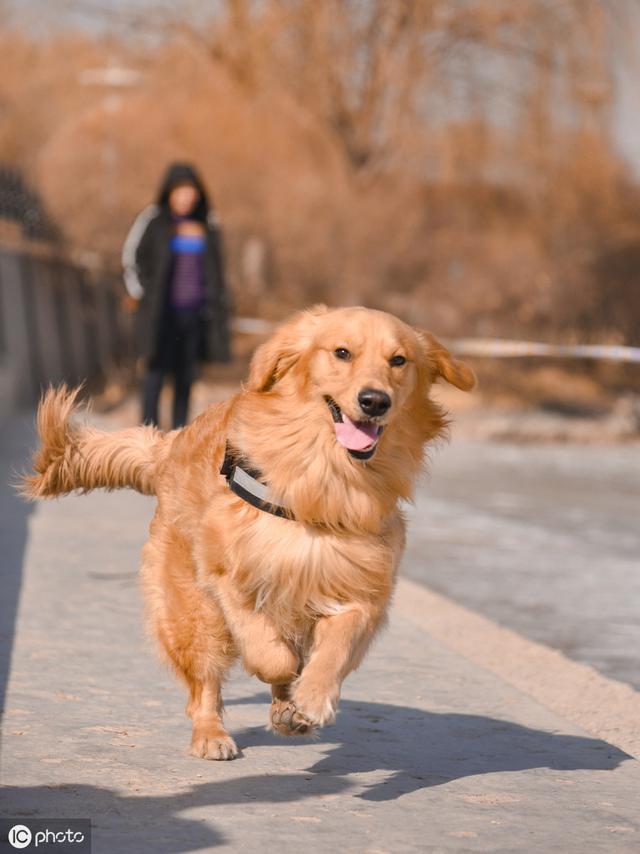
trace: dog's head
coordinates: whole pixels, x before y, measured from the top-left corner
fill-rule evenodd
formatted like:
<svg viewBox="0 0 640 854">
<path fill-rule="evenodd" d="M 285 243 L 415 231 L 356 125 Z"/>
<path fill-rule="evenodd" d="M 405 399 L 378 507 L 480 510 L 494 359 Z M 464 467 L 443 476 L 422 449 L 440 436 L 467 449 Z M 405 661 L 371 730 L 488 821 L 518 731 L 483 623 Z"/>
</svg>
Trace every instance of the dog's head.
<svg viewBox="0 0 640 854">
<path fill-rule="evenodd" d="M 469 390 L 475 385 L 475 376 L 466 365 L 452 357 L 449 351 L 430 333 L 418 330 L 383 312 L 358 307 L 330 310 L 322 305 L 298 314 L 281 326 L 267 342 L 258 348 L 252 360 L 247 390 L 262 393 L 294 395 L 305 400 L 305 404 L 322 408 L 324 416 L 333 427 L 336 442 L 353 458 L 366 461 L 374 456 L 383 432 L 392 433 L 401 422 L 425 420 L 425 407 L 430 386 L 438 379 L 443 379 L 461 389 Z"/>
</svg>

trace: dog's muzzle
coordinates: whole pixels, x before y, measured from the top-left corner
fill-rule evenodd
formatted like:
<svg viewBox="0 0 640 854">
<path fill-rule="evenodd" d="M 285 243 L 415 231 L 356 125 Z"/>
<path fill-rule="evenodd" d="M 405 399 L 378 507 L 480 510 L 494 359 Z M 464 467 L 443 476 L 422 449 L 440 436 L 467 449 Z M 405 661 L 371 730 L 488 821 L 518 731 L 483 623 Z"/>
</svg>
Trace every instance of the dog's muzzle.
<svg viewBox="0 0 640 854">
<path fill-rule="evenodd" d="M 366 461 L 372 457 L 376 450 L 383 427 L 372 421 L 354 421 L 346 415 L 332 398 L 326 397 L 325 399 L 332 416 L 337 440 L 348 452 L 353 458 Z"/>
</svg>

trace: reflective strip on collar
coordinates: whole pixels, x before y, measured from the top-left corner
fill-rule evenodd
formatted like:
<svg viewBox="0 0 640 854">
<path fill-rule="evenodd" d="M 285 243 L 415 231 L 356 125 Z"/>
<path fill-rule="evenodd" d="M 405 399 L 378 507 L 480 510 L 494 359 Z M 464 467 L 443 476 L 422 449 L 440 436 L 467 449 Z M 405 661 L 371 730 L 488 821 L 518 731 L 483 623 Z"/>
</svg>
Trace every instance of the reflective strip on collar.
<svg viewBox="0 0 640 854">
<path fill-rule="evenodd" d="M 226 479 L 230 489 L 243 500 L 260 510 L 285 519 L 294 520 L 295 516 L 289 509 L 271 502 L 269 498 L 269 487 L 257 478 L 261 476 L 259 471 L 248 466 L 244 467 L 237 461 L 243 457 L 227 443 L 223 462 L 220 472 Z"/>
<path fill-rule="evenodd" d="M 271 503 L 269 497 L 267 485 L 260 482 L 243 469 L 236 465 L 231 476 L 230 485 L 238 483 L 244 489 L 252 494 L 260 500 Z"/>
</svg>

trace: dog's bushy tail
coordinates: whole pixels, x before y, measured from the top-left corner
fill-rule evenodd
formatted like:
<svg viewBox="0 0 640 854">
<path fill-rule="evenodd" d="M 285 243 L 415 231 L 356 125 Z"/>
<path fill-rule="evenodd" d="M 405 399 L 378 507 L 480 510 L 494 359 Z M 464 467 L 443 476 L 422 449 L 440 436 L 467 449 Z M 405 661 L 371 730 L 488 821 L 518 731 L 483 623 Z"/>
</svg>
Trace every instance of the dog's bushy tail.
<svg viewBox="0 0 640 854">
<path fill-rule="evenodd" d="M 25 496 L 32 499 L 58 496 L 77 490 L 85 492 L 98 488 L 113 489 L 130 488 L 147 495 L 155 494 L 155 476 L 158 464 L 164 456 L 174 436 L 161 434 L 155 427 L 137 427 L 109 433 L 84 424 L 74 424 L 71 419 L 77 407 L 78 388 L 70 390 L 65 386 L 49 389 L 40 401 L 37 416 L 37 427 L 40 445 L 32 460 L 34 473 L 23 477 L 17 489 Z"/>
</svg>

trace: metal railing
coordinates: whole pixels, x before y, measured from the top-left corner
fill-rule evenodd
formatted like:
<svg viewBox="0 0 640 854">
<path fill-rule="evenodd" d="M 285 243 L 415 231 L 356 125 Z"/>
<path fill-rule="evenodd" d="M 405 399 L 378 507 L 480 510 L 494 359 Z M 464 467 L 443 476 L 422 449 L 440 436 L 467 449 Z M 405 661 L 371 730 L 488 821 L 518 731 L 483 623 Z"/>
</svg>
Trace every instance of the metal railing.
<svg viewBox="0 0 640 854">
<path fill-rule="evenodd" d="M 118 308 L 120 284 L 117 277 L 106 274 L 95 274 L 54 254 L 36 254 L 26 251 L 0 247 L 0 373 L 4 406 L 31 404 L 38 399 L 43 388 L 63 381 L 73 385 L 82 382 L 94 384 L 127 361 L 131 354 L 130 331 Z"/>
<path fill-rule="evenodd" d="M 456 355 L 498 358 L 511 358 L 536 357 L 590 359 L 634 363 L 640 363 L 640 347 L 616 345 L 590 345 L 584 344 L 566 345 L 516 340 L 500 339 L 465 338 L 442 340 Z M 244 317 L 237 317 L 232 320 L 232 327 L 235 332 L 250 334 L 268 334 L 278 327 L 277 323 L 258 318 Z"/>
<path fill-rule="evenodd" d="M 133 322 L 118 309 L 122 286 L 118 275 L 91 271 L 56 254 L 0 246 L 0 416 L 13 406 L 34 404 L 46 385 L 66 382 L 72 385 L 85 382 L 94 387 L 110 375 L 133 367 Z M 593 359 L 640 363 L 640 348 L 614 345 L 559 345 L 537 342 L 491 339 L 450 339 L 445 343 L 458 355 L 499 358 L 538 357 Z M 234 332 L 262 335 L 269 333 L 278 325 L 260 318 L 236 317 L 231 321 Z"/>
<path fill-rule="evenodd" d="M 456 339 L 448 343 L 457 355 L 499 358 L 538 357 L 601 360 L 634 363 L 640 363 L 640 347 L 617 345 L 590 345 L 586 344 L 566 345 L 527 341 L 500 339 Z"/>
</svg>

